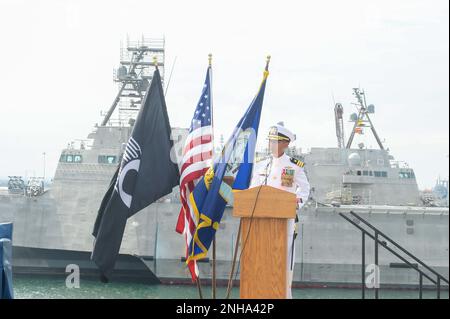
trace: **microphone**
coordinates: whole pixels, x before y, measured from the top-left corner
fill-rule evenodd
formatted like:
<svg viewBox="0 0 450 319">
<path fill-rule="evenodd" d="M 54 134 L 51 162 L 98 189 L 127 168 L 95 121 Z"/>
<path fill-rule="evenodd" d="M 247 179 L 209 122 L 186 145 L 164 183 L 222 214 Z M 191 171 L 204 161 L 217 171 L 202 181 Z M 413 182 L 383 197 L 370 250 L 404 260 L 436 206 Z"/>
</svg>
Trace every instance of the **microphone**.
<svg viewBox="0 0 450 319">
<path fill-rule="evenodd" d="M 273 158 L 272 154 L 270 157 L 270 159 L 267 165 L 266 164 L 265 172 L 265 176 L 264 185 L 267 185 L 268 176 L 271 169 Z M 268 169 L 270 166 L 270 170 L 268 172 Z"/>
</svg>

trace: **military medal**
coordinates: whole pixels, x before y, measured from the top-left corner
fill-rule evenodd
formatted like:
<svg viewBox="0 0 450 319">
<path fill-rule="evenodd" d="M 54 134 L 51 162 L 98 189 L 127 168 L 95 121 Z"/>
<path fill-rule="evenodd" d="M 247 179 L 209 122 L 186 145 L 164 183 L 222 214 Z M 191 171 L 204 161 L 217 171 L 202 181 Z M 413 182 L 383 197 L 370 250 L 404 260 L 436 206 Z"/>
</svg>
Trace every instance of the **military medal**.
<svg viewBox="0 0 450 319">
<path fill-rule="evenodd" d="M 281 173 L 281 185 L 285 187 L 292 187 L 293 185 L 295 171 L 293 168 L 289 167 L 284 167 Z"/>
</svg>

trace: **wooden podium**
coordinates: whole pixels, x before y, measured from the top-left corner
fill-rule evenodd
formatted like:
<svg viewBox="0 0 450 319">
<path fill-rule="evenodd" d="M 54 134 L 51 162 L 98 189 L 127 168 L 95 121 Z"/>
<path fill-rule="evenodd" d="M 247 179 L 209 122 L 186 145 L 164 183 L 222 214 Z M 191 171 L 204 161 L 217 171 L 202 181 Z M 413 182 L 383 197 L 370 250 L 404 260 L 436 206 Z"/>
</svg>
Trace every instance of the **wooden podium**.
<svg viewBox="0 0 450 319">
<path fill-rule="evenodd" d="M 242 252 L 240 264 L 240 298 L 271 299 L 286 298 L 287 284 L 287 219 L 294 219 L 296 214 L 296 195 L 291 193 L 268 186 L 261 186 L 246 190 L 234 192 L 234 200 L 233 217 L 241 217 L 241 248 Z"/>
</svg>

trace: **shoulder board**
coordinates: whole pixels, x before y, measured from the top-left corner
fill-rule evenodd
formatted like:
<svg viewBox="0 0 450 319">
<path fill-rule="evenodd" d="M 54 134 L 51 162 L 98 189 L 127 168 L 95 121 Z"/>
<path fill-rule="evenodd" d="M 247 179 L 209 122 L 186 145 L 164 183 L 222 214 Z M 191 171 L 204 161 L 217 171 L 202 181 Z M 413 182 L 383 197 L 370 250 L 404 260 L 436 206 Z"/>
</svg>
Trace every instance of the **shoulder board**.
<svg viewBox="0 0 450 319">
<path fill-rule="evenodd" d="M 304 167 L 305 164 L 303 164 L 305 163 L 295 158 L 292 158 L 291 156 L 290 161 L 300 167 Z"/>
</svg>

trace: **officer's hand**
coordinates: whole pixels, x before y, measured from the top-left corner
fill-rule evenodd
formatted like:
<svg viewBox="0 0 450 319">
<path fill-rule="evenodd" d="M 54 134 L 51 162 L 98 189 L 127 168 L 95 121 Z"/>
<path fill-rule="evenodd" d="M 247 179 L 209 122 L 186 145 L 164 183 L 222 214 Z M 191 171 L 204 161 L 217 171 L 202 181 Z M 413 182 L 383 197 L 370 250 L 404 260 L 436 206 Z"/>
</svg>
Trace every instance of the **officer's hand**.
<svg viewBox="0 0 450 319">
<path fill-rule="evenodd" d="M 300 198 L 296 198 L 297 202 L 297 209 L 299 209 L 300 204 L 303 203 L 302 199 Z"/>
<path fill-rule="evenodd" d="M 223 179 L 224 182 L 231 187 L 233 186 L 235 179 L 233 176 L 224 176 Z"/>
</svg>

